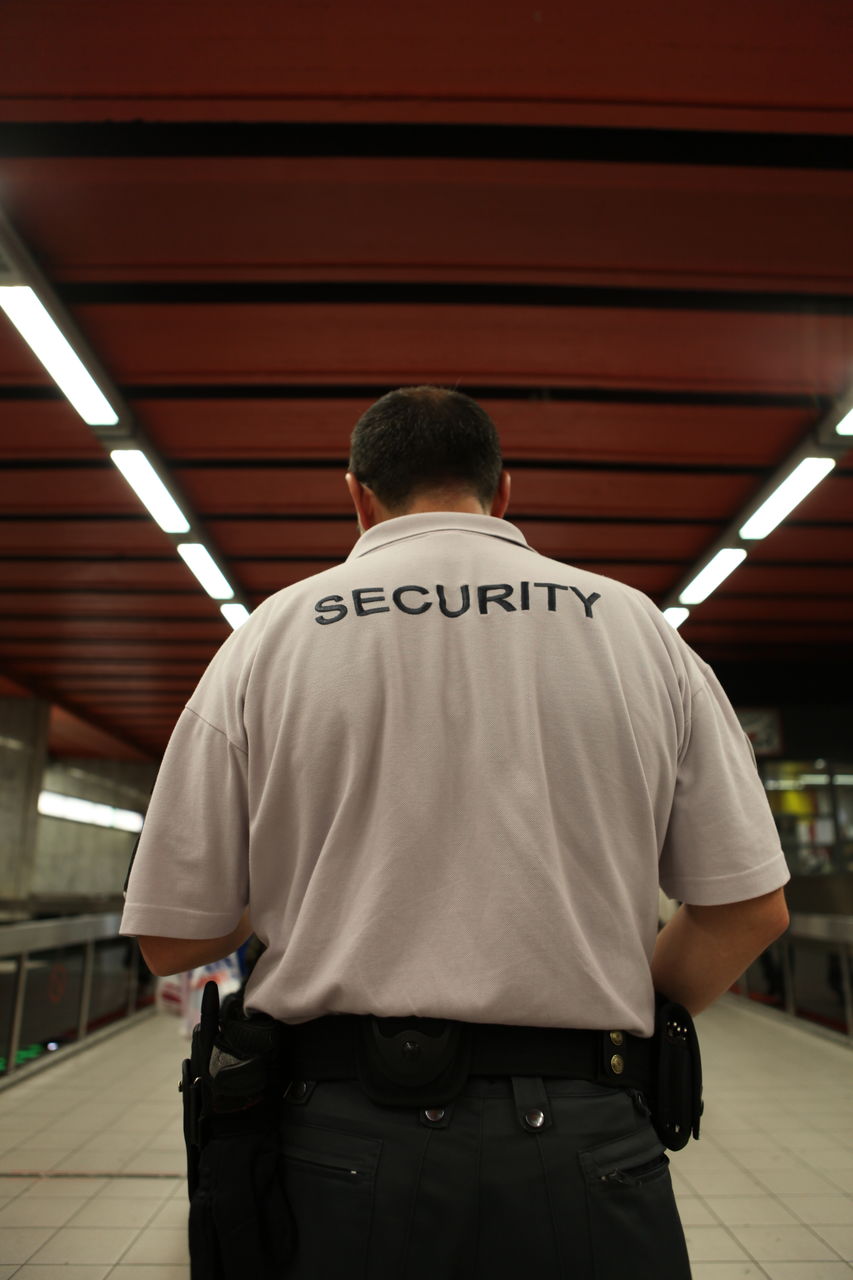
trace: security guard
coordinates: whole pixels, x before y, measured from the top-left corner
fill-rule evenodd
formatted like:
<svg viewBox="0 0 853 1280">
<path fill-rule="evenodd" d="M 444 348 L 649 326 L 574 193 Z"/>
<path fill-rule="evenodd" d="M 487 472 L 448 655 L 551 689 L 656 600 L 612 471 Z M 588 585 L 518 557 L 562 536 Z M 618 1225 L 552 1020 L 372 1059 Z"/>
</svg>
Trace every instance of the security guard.
<svg viewBox="0 0 853 1280">
<path fill-rule="evenodd" d="M 493 423 L 478 404 L 458 392 L 423 386 L 386 394 L 356 424 L 347 479 L 362 534 L 345 563 L 275 594 L 221 647 L 177 723 L 162 765 L 129 881 L 122 931 L 137 935 L 151 969 L 167 975 L 231 953 L 253 929 L 264 946 L 237 1017 L 204 1027 L 187 1085 L 207 1090 L 191 1142 L 208 1148 L 196 1194 L 193 1277 L 282 1276 L 293 1280 L 483 1278 L 682 1280 L 690 1271 L 664 1153 L 698 1129 L 698 1070 L 689 1018 L 718 996 L 784 928 L 787 869 L 749 745 L 715 677 L 642 594 L 617 582 L 538 555 L 505 516 L 510 488 Z M 686 904 L 657 936 L 658 886 Z M 256 1028 L 270 1051 L 256 1052 L 245 1037 Z M 655 1034 L 656 993 L 670 1002 Z M 263 1085 L 239 1086 L 262 1063 Z"/>
</svg>

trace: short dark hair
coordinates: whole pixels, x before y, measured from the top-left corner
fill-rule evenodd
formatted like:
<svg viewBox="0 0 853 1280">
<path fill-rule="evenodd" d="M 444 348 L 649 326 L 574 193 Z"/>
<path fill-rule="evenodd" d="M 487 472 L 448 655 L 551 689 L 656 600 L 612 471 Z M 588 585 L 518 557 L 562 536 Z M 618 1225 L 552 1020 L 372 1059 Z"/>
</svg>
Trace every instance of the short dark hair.
<svg viewBox="0 0 853 1280">
<path fill-rule="evenodd" d="M 458 391 L 434 386 L 404 387 L 387 393 L 366 410 L 352 432 L 349 468 L 356 478 L 371 490 L 389 511 L 401 511 L 419 494 L 440 489 L 452 489 L 473 494 L 488 509 L 497 491 L 502 465 L 499 437 L 490 416 L 472 398 Z"/>
</svg>

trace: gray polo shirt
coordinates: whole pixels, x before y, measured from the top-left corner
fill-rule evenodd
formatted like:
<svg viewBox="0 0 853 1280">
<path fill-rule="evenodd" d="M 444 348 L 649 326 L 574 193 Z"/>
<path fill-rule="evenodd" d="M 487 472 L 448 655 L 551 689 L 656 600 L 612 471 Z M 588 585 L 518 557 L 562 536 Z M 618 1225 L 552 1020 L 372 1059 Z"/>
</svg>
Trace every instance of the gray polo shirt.
<svg viewBox="0 0 853 1280">
<path fill-rule="evenodd" d="M 344 564 L 283 590 L 266 601 L 217 653 L 176 725 L 160 770 L 128 886 L 122 933 L 211 938 L 230 932 L 248 903 L 255 931 L 267 947 L 249 983 L 247 1005 L 293 1023 L 335 1012 L 430 1016 L 511 1024 L 653 1031 L 653 996 L 649 965 L 656 934 L 659 883 L 669 895 L 694 904 L 719 904 L 759 896 L 785 884 L 788 872 L 749 743 L 715 677 L 642 594 L 623 584 L 537 555 L 514 525 L 491 517 L 441 512 L 395 518 L 367 531 Z"/>
</svg>

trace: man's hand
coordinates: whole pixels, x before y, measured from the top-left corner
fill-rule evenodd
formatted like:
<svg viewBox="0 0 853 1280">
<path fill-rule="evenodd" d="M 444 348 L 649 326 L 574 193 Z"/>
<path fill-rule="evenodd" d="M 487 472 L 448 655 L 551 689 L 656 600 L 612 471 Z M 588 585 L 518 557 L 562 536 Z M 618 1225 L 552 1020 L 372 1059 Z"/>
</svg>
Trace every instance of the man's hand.
<svg viewBox="0 0 853 1280">
<path fill-rule="evenodd" d="M 651 964 L 654 989 L 683 1006 L 692 1014 L 697 1014 L 730 987 L 756 957 L 788 927 L 789 917 L 782 888 L 771 893 L 744 901 L 715 906 L 683 905 L 658 935 Z"/>
<path fill-rule="evenodd" d="M 156 936 L 138 936 L 137 940 L 143 956 L 150 970 L 157 976 L 163 977 L 188 971 L 223 958 L 233 953 L 246 941 L 253 931 L 249 916 L 249 911 L 247 907 L 235 929 L 228 934 L 218 938 L 204 939 L 184 939 Z"/>
</svg>

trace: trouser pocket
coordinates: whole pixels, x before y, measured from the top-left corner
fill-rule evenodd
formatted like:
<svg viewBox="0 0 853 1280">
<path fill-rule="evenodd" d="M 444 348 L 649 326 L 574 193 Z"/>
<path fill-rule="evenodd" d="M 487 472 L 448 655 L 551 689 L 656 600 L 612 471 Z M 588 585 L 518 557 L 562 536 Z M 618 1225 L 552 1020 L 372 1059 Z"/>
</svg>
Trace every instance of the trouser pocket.
<svg viewBox="0 0 853 1280">
<path fill-rule="evenodd" d="M 284 1125 L 282 1150 L 286 1195 L 295 1220 L 296 1247 L 291 1266 L 283 1273 L 291 1280 L 352 1280 L 365 1274 L 373 1210 L 376 1171 L 382 1144 L 380 1140 L 309 1124 Z"/>
<path fill-rule="evenodd" d="M 274 1131 L 267 1135 L 255 1133 L 209 1140 L 201 1154 L 198 1182 L 190 1201 L 189 1234 L 192 1280 L 242 1280 L 249 1275 L 254 1280 L 279 1280 L 293 1252 L 293 1225 L 285 1193 L 277 1136 Z"/>
<path fill-rule="evenodd" d="M 608 1280 L 615 1275 L 630 1274 L 632 1280 L 689 1280 L 690 1268 L 684 1237 L 672 1189 L 668 1159 L 650 1124 L 641 1129 L 580 1152 L 579 1159 L 585 1177 L 592 1251 L 597 1280 Z"/>
</svg>

